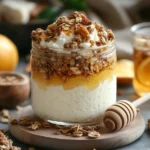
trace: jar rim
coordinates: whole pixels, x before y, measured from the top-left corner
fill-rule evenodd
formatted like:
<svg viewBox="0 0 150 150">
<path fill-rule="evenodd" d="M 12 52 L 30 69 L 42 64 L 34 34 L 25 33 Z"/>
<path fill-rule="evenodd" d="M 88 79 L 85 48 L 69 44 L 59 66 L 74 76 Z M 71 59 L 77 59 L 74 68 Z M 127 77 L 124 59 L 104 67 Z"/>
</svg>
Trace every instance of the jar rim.
<svg viewBox="0 0 150 150">
<path fill-rule="evenodd" d="M 144 23 L 139 23 L 132 26 L 130 29 L 133 34 L 139 35 L 143 36 L 150 37 L 150 32 L 147 33 L 146 31 L 144 34 L 144 30 L 143 31 L 142 33 L 142 29 L 143 29 L 147 29 L 146 28 L 150 30 L 150 22 L 142 22 Z M 149 33 L 149 34 L 148 35 L 148 33 Z"/>
<path fill-rule="evenodd" d="M 94 48 L 83 48 L 81 49 L 77 48 L 79 49 L 74 49 L 71 51 L 67 50 L 69 51 L 64 50 L 64 48 L 57 48 L 49 47 L 48 49 L 55 51 L 56 50 L 62 49 L 62 51 L 57 51 L 57 53 L 64 54 L 71 54 L 73 52 L 77 52 L 81 53 L 82 51 L 86 50 L 87 52 L 91 50 L 97 50 L 105 48 L 107 48 L 109 49 L 99 52 L 99 54 L 108 54 L 109 53 L 114 49 L 115 45 L 115 40 L 112 41 L 105 45 Z M 32 49 L 31 50 L 32 52 Z"/>
</svg>

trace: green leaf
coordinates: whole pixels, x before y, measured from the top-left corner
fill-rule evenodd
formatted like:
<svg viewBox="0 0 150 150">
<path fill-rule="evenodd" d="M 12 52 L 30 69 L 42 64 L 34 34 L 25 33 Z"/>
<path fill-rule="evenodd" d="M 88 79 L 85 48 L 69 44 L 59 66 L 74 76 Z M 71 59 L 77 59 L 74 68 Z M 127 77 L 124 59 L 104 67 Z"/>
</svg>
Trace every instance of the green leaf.
<svg viewBox="0 0 150 150">
<path fill-rule="evenodd" d="M 40 19 L 47 19 L 51 21 L 54 21 L 59 14 L 59 12 L 57 8 L 55 7 L 48 7 L 41 12 L 40 13 L 37 18 Z"/>
<path fill-rule="evenodd" d="M 65 9 L 69 9 L 81 11 L 86 11 L 88 9 L 87 5 L 86 0 L 60 0 L 64 5 Z"/>
</svg>

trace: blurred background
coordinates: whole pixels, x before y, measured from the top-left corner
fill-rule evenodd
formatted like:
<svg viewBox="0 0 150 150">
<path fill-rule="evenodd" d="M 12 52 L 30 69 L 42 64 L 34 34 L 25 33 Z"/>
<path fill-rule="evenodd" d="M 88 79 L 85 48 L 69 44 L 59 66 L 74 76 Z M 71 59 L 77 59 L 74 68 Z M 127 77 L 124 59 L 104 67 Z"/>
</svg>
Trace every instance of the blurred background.
<svg viewBox="0 0 150 150">
<path fill-rule="evenodd" d="M 30 53 L 31 45 L 31 40 L 30 36 L 33 29 L 40 28 L 46 28 L 48 24 L 52 23 L 58 16 L 62 15 L 66 15 L 72 11 L 76 10 L 85 12 L 90 19 L 98 22 L 102 24 L 107 28 L 109 28 L 113 30 L 116 36 L 117 52 L 119 58 L 127 58 L 131 59 L 132 55 L 132 49 L 131 42 L 132 36 L 130 30 L 131 25 L 141 22 L 145 22 L 150 21 L 150 0 L 35 0 L 31 1 L 21 0 L 0 0 L 0 34 L 6 35 L 9 38 L 15 43 L 18 49 L 20 55 L 26 55 Z"/>
</svg>

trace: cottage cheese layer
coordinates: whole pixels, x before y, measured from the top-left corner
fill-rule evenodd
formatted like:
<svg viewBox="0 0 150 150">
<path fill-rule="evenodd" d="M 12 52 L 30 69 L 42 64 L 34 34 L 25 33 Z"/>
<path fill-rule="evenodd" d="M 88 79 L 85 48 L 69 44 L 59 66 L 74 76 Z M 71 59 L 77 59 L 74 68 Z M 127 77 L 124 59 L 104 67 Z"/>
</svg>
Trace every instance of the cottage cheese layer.
<svg viewBox="0 0 150 150">
<path fill-rule="evenodd" d="M 96 122 L 100 121 L 105 110 L 110 106 L 116 102 L 116 77 L 114 74 L 113 78 L 104 81 L 100 83 L 98 87 L 91 91 L 87 91 L 86 87 L 81 86 L 74 88 L 70 90 L 64 90 L 64 89 L 61 85 L 57 86 L 49 86 L 48 85 L 46 89 L 41 88 L 38 83 L 33 80 L 35 79 L 32 79 L 32 106 L 35 113 L 42 118 L 49 120 L 58 121 L 68 122 L 73 123 L 79 123 Z"/>
</svg>

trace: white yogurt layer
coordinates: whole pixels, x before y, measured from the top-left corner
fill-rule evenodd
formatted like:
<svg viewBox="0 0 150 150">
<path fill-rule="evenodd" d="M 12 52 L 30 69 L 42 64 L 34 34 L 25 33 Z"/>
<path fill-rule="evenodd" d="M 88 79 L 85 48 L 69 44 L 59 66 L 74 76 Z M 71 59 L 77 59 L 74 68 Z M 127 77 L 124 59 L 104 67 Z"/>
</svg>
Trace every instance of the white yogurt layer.
<svg viewBox="0 0 150 150">
<path fill-rule="evenodd" d="M 114 75 L 113 79 L 109 80 L 105 80 L 104 82 L 100 83 L 98 87 L 91 91 L 87 91 L 84 87 L 80 86 L 70 90 L 64 90 L 62 86 L 49 86 L 45 89 L 40 88 L 40 87 L 32 78 L 32 106 L 35 113 L 35 114 L 44 119 L 56 121 L 68 122 L 73 123 L 82 123 L 100 121 L 104 112 L 108 107 L 116 102 L 116 78 Z"/>
<path fill-rule="evenodd" d="M 62 31 L 60 35 L 55 38 L 58 40 L 54 41 L 50 41 L 48 42 L 43 39 L 41 40 L 40 45 L 45 48 L 55 48 L 53 49 L 59 52 L 66 52 L 65 50 L 63 51 L 64 47 L 64 44 L 67 43 L 71 42 L 72 40 L 76 35 L 75 35 L 71 33 L 69 36 L 67 35 Z M 89 42 L 84 42 L 80 43 L 80 45 L 83 49 L 86 48 L 90 48 L 88 49 L 94 48 L 98 48 L 98 47 L 95 42 L 91 48 L 91 45 L 90 40 L 95 41 L 99 41 L 98 32 L 96 29 L 94 24 L 92 24 L 91 26 L 93 29 L 93 31 L 90 35 L 89 33 L 89 38 L 90 36 Z M 81 49 L 76 50 L 72 49 L 69 51 L 76 51 L 80 50 L 81 52 Z M 107 33 L 108 32 L 104 31 L 104 34 L 107 35 Z"/>
</svg>

